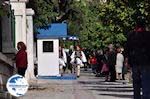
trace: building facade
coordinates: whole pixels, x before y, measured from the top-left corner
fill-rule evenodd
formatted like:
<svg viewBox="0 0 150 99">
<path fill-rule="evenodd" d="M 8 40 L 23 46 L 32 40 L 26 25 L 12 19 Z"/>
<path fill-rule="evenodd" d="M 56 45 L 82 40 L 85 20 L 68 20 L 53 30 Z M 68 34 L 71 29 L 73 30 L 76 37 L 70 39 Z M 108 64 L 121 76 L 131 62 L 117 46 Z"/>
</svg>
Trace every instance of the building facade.
<svg viewBox="0 0 150 99">
<path fill-rule="evenodd" d="M 27 9 L 26 7 L 26 3 L 29 1 L 27 0 L 0 0 L 0 7 L 2 8 L 3 12 L 4 13 L 0 14 L 0 91 L 2 91 L 6 90 L 6 83 L 8 78 L 14 74 L 14 63 L 12 60 L 12 59 L 15 55 L 17 51 L 17 46 L 16 46 L 19 41 L 23 41 L 27 46 L 28 60 L 28 66 L 26 74 L 26 77 L 28 80 L 35 79 L 33 70 L 34 71 L 33 46 L 33 20 L 32 16 L 34 15 L 34 11 L 31 9 Z M 1 95 L 0 97 L 1 99 Z"/>
<path fill-rule="evenodd" d="M 6 89 L 5 85 L 6 87 L 7 80 L 12 74 L 13 76 L 14 71 L 13 62 L 11 58 L 8 58 L 8 54 L 10 55 L 15 54 L 14 39 L 13 24 L 14 26 L 13 21 L 14 23 L 13 17 L 14 19 L 13 15 L 13 11 L 11 9 L 11 5 L 10 5 L 8 0 L 1 0 L 0 4 L 1 10 L 2 11 L 0 15 L 0 92 L 2 91 L 3 93 Z M 3 98 L 0 94 L 0 99 Z"/>
<path fill-rule="evenodd" d="M 22 41 L 26 44 L 27 48 L 28 58 L 28 66 L 27 70 L 26 75 L 25 75 L 28 80 L 33 79 L 35 79 L 34 74 L 34 65 L 33 44 L 33 18 L 32 16 L 34 15 L 34 11 L 32 9 L 28 8 L 27 10 L 26 5 L 28 2 L 28 0 L 10 0 L 11 8 L 13 11 L 14 9 L 15 23 L 15 47 L 18 47 L 16 46 L 18 42 Z"/>
</svg>

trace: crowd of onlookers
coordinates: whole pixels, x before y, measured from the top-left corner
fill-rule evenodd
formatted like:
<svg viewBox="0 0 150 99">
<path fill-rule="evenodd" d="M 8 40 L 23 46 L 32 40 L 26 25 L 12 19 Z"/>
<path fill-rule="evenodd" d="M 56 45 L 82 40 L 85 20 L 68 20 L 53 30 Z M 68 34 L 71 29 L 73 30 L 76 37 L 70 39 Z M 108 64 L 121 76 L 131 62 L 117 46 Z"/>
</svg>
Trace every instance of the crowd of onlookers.
<svg viewBox="0 0 150 99">
<path fill-rule="evenodd" d="M 92 68 L 92 72 L 96 75 L 94 76 L 105 76 L 105 81 L 113 81 L 111 82 L 118 80 L 125 80 L 125 79 L 129 81 L 131 81 L 131 69 L 128 63 L 128 59 L 126 57 L 125 59 L 124 51 L 123 47 L 119 46 L 119 45 L 114 47 L 113 45 L 109 45 L 109 46 L 103 49 L 99 50 L 85 50 L 85 53 L 88 60 L 88 66 Z"/>
<path fill-rule="evenodd" d="M 74 46 L 76 47 L 71 46 L 69 50 L 67 51 L 63 51 L 65 50 L 61 47 L 60 48 L 60 62 L 59 60 L 60 66 L 60 73 L 62 74 L 65 72 L 66 68 L 70 70 L 72 74 L 73 73 L 76 73 L 78 78 L 80 75 L 80 68 L 83 67 L 85 71 L 91 69 L 92 69 L 92 71 L 95 75 L 97 77 L 101 76 L 105 76 L 105 81 L 108 81 L 113 82 L 117 80 L 125 80 L 131 81 L 131 71 L 130 67 L 128 63 L 128 59 L 126 57 L 125 59 L 124 51 L 123 47 L 122 47 L 118 45 L 114 47 L 111 43 L 109 46 L 103 49 L 98 50 L 84 49 L 80 48 L 80 46 Z M 65 53 L 65 52 L 66 52 L 66 56 Z"/>
</svg>

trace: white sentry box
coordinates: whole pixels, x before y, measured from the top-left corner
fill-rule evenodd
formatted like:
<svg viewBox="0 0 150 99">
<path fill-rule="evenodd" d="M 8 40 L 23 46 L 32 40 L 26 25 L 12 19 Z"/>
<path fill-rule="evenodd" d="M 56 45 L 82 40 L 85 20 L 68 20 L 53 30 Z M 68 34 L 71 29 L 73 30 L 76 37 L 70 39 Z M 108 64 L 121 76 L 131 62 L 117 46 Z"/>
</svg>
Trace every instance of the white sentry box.
<svg viewBox="0 0 150 99">
<path fill-rule="evenodd" d="M 38 54 L 37 52 L 38 58 L 38 76 L 60 76 L 59 71 L 59 39 L 38 39 L 37 42 L 37 50 Z"/>
</svg>

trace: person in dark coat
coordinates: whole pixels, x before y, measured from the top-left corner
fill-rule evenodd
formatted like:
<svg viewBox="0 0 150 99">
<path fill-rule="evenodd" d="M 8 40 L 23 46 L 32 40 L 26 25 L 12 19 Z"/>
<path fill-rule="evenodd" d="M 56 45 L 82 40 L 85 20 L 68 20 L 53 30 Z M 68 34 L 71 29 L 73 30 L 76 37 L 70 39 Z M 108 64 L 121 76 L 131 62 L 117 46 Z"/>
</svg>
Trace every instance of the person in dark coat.
<svg viewBox="0 0 150 99">
<path fill-rule="evenodd" d="M 103 60 L 102 59 L 103 65 L 101 71 L 101 72 L 105 77 L 105 81 L 109 81 L 109 71 L 108 62 L 108 58 L 109 48 L 106 47 L 104 51 Z"/>
<path fill-rule="evenodd" d="M 27 56 L 26 47 L 24 43 L 22 42 L 18 42 L 17 45 L 18 51 L 16 55 L 15 62 L 16 60 L 16 65 L 18 72 L 19 75 L 25 76 L 25 70 L 26 72 L 28 62 L 27 61 Z"/>
<path fill-rule="evenodd" d="M 96 72 L 96 77 L 102 76 L 101 75 L 101 71 L 103 64 L 102 60 L 103 60 L 104 55 L 103 54 L 103 50 L 97 50 L 95 54 L 96 54 L 97 61 Z"/>
<path fill-rule="evenodd" d="M 116 60 L 116 52 L 112 44 L 110 44 L 108 48 L 109 48 L 108 57 L 107 55 L 108 60 L 107 58 L 107 63 L 109 68 L 110 76 L 110 82 L 115 82 L 116 78 L 116 72 L 115 68 Z"/>
<path fill-rule="evenodd" d="M 137 25 L 133 32 L 128 33 L 127 39 L 126 50 L 127 55 L 129 62 L 129 63 L 132 68 L 133 85 L 134 91 L 134 99 L 150 99 L 150 67 L 150 32 L 145 30 L 145 26 L 144 26 L 143 22 L 139 22 L 141 23 L 137 23 Z M 142 96 L 141 94 L 141 90 L 143 94 Z"/>
</svg>

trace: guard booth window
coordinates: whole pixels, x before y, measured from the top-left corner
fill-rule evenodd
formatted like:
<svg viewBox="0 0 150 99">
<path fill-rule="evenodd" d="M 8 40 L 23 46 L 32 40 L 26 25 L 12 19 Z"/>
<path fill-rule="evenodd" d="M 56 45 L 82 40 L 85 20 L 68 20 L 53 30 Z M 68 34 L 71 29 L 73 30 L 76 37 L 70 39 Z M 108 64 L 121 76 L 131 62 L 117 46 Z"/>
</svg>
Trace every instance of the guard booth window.
<svg viewBox="0 0 150 99">
<path fill-rule="evenodd" d="M 53 41 L 43 41 L 43 52 L 53 52 L 53 48 L 54 50 L 53 45 Z"/>
</svg>

